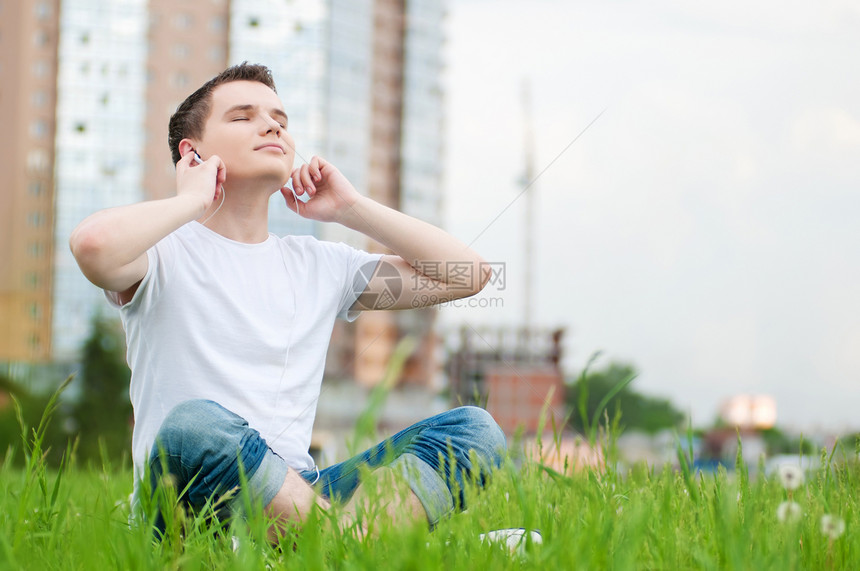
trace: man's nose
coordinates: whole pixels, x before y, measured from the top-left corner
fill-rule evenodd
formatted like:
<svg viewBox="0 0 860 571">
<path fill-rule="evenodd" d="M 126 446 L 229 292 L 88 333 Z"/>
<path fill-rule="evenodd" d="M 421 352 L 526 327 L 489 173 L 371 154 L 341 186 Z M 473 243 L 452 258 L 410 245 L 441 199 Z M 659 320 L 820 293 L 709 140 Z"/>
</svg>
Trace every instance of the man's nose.
<svg viewBox="0 0 860 571">
<path fill-rule="evenodd" d="M 279 134 L 282 129 L 281 125 L 275 119 L 271 117 L 266 115 L 262 115 L 264 129 L 265 133 L 272 132 Z"/>
</svg>

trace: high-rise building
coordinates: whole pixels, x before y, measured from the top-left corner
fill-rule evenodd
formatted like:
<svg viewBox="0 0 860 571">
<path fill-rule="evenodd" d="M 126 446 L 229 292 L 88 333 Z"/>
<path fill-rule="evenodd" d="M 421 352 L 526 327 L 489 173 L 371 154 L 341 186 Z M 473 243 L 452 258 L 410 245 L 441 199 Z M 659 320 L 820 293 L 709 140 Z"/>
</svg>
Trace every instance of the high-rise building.
<svg viewBox="0 0 860 571">
<path fill-rule="evenodd" d="M 88 331 L 91 315 L 105 306 L 102 294 L 82 277 L 66 246 L 72 229 L 83 217 L 100 208 L 173 195 L 175 175 L 167 144 L 167 120 L 182 98 L 228 65 L 246 61 L 264 63 L 272 69 L 297 145 L 297 164 L 317 153 L 334 163 L 360 191 L 381 202 L 438 225 L 441 211 L 443 1 L 365 0 L 205 0 L 187 5 L 166 0 L 0 0 L 0 112 L 9 117 L 13 136 L 4 139 L 3 172 L 15 173 L 10 183 L 3 182 L 0 240 L 3 256 L 0 283 L 0 360 L 73 359 Z M 338 324 L 329 368 L 369 384 L 380 377 L 396 340 L 405 333 L 416 334 L 422 346 L 407 368 L 405 378 L 425 382 L 433 376 L 435 343 L 432 332 L 435 311 L 402 313 L 369 312 L 354 324 Z M 308 233 L 381 252 L 382 248 L 362 236 L 335 225 L 321 226 L 291 213 L 279 193 L 273 194 L 269 228 L 276 233 Z"/>
<path fill-rule="evenodd" d="M 57 53 L 59 22 L 59 0 L 0 0 L 0 124 L 4 130 L 0 142 L 0 278 L 0 359 L 19 361 L 40 361 L 49 358 L 51 347 L 54 205 L 54 141 L 57 89 Z"/>
<path fill-rule="evenodd" d="M 93 312 L 106 309 L 103 294 L 83 277 L 69 249 L 68 242 L 71 232 L 80 221 L 97 209 L 142 201 L 141 182 L 144 170 L 143 158 L 147 144 L 143 126 L 146 112 L 147 0 L 62 0 L 60 7 L 60 22 L 55 145 L 55 196 L 52 355 L 56 360 L 74 360 L 87 334 Z"/>
<path fill-rule="evenodd" d="M 227 67 L 229 42 L 230 5 L 226 0 L 184 3 L 173 0 L 148 0 L 148 32 L 145 40 L 150 49 L 145 62 L 146 84 L 145 98 L 147 107 L 144 126 L 147 142 L 144 159 L 143 185 L 144 193 L 150 199 L 165 198 L 175 194 L 175 170 L 168 147 L 168 120 L 179 104 L 195 89 Z"/>
<path fill-rule="evenodd" d="M 369 195 L 377 201 L 436 225 L 441 223 L 441 198 L 443 135 L 443 108 L 442 91 L 444 6 L 442 2 L 405 2 L 401 0 L 378 0 L 374 3 L 371 78 L 370 162 L 368 180 Z M 369 312 L 356 323 L 355 356 L 355 379 L 364 384 L 373 384 L 382 378 L 398 337 L 409 333 L 418 343 L 415 353 L 407 362 L 402 376 L 405 383 L 432 384 L 435 376 L 435 351 L 438 344 L 433 329 L 437 310 L 431 308 L 401 312 Z"/>
</svg>

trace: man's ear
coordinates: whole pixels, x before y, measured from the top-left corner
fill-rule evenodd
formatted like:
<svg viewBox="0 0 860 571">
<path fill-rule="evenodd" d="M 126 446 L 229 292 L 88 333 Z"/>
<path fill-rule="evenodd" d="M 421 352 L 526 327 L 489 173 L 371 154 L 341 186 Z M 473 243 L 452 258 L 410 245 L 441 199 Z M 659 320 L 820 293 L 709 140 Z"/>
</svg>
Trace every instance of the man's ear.
<svg viewBox="0 0 860 571">
<path fill-rule="evenodd" d="M 181 140 L 178 146 L 180 156 L 184 157 L 187 153 L 191 152 L 195 152 L 195 143 L 190 139 L 186 138 Z"/>
</svg>

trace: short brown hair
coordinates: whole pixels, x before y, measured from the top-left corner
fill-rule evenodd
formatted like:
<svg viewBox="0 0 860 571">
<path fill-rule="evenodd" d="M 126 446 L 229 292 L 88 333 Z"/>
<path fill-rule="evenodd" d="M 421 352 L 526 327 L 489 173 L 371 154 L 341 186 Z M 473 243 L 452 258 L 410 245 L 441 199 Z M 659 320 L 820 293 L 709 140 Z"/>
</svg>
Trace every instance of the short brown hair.
<svg viewBox="0 0 860 571">
<path fill-rule="evenodd" d="M 232 66 L 211 79 L 189 96 L 179 105 L 169 121 L 168 142 L 174 164 L 180 160 L 179 143 L 185 138 L 198 138 L 203 135 L 205 123 L 209 116 L 211 109 L 211 95 L 213 90 L 222 84 L 234 81 L 254 81 L 262 83 L 276 92 L 272 74 L 268 67 L 263 65 L 243 63 Z"/>
</svg>

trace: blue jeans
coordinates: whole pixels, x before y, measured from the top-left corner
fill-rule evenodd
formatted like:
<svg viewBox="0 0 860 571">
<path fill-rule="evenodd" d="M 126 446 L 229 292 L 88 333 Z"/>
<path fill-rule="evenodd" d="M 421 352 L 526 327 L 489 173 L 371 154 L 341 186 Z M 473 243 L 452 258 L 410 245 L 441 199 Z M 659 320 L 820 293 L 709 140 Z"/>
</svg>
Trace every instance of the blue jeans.
<svg viewBox="0 0 860 571">
<path fill-rule="evenodd" d="M 385 465 L 399 470 L 424 507 L 431 526 L 456 508 L 465 509 L 464 483 L 473 480 L 483 485 L 493 469 L 499 467 L 506 445 L 505 435 L 485 409 L 468 406 L 447 411 L 415 424 L 353 458 L 319 471 L 307 470 L 298 472 L 323 497 L 337 501 L 347 501 L 359 485 L 362 466 L 372 469 Z M 178 491 L 185 490 L 180 499 L 192 509 L 200 509 L 211 499 L 215 504 L 221 496 L 240 486 L 240 462 L 245 474 L 251 499 L 267 507 L 282 486 L 287 472 L 286 462 L 272 451 L 257 431 L 249 427 L 243 418 L 208 400 L 190 400 L 178 405 L 168 414 L 159 431 L 148 462 L 153 491 L 163 476 L 163 467 L 170 473 Z M 222 516 L 240 509 L 241 501 L 237 495 L 223 503 Z"/>
</svg>

